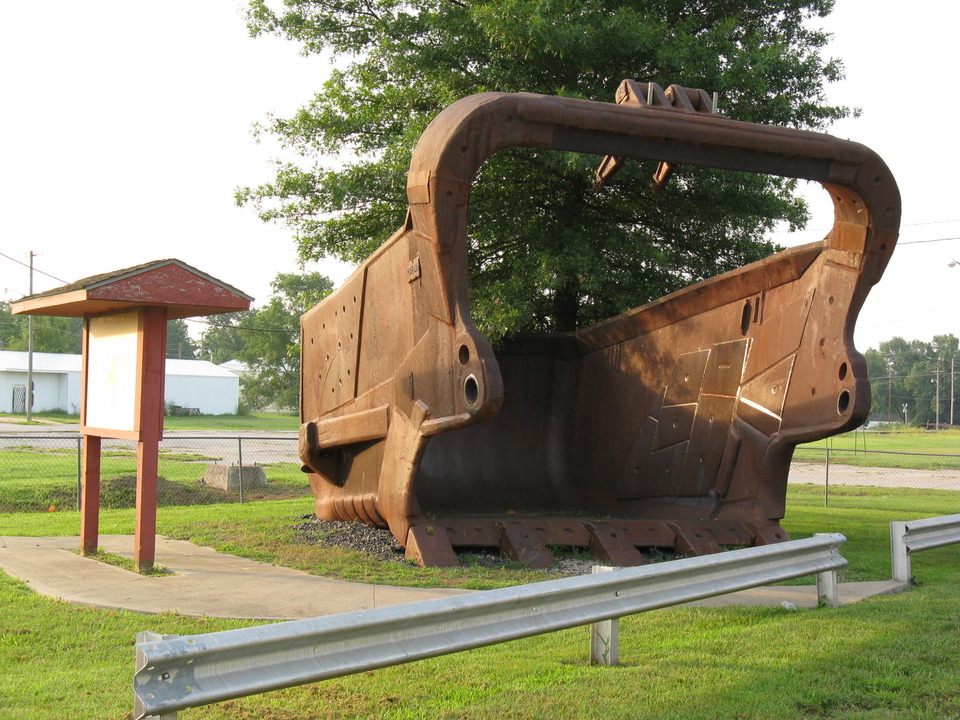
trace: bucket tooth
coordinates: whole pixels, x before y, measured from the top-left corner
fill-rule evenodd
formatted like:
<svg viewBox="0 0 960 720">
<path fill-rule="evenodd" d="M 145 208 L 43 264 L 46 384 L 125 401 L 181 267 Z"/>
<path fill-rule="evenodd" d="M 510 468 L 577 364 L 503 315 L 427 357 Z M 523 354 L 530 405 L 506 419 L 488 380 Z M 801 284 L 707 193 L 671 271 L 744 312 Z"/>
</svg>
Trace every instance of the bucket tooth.
<svg viewBox="0 0 960 720">
<path fill-rule="evenodd" d="M 590 541 L 589 550 L 599 560 L 617 566 L 634 566 L 643 564 L 644 560 L 642 553 L 634 546 L 625 530 L 614 526 L 602 523 L 584 523 L 590 534 Z"/>
<path fill-rule="evenodd" d="M 445 527 L 432 525 L 419 524 L 409 527 L 405 549 L 405 556 L 407 560 L 412 560 L 425 567 L 456 567 L 460 565 L 459 560 L 450 541 L 449 534 Z"/>
<path fill-rule="evenodd" d="M 508 559 L 518 561 L 532 569 L 545 569 L 553 566 L 554 558 L 542 540 L 539 533 L 534 529 L 518 524 L 500 524 L 501 534 L 501 541 L 500 550 L 501 554 Z"/>
<path fill-rule="evenodd" d="M 721 551 L 721 546 L 709 530 L 701 526 L 682 523 L 671 523 L 672 528 L 676 531 L 675 551 L 678 556 L 696 556 L 716 553 Z"/>
<path fill-rule="evenodd" d="M 777 524 L 770 523 L 762 525 L 749 525 L 754 535 L 753 545 L 763 545 L 781 542 L 788 541 L 790 538 L 787 532 Z"/>
</svg>

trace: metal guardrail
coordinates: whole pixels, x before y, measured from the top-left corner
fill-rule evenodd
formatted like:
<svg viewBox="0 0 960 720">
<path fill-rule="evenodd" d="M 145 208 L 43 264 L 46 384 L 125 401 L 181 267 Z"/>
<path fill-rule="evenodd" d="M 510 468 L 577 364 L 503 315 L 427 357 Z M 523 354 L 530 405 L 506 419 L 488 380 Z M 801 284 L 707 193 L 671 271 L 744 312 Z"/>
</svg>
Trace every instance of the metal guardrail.
<svg viewBox="0 0 960 720">
<path fill-rule="evenodd" d="M 838 548 L 847 539 L 841 534 L 825 534 L 806 539 L 588 575 L 388 607 L 207 634 L 163 637 L 149 632 L 137 635 L 134 720 L 156 716 L 172 720 L 178 710 L 442 655 L 634 614 L 811 574 L 835 576 L 836 570 L 847 565 Z"/>
<path fill-rule="evenodd" d="M 910 555 L 914 552 L 936 548 L 951 544 L 960 543 L 960 514 L 956 514 L 910 521 L 894 521 L 890 523 L 891 541 L 891 560 L 893 580 L 910 584 L 913 582 Z"/>
</svg>

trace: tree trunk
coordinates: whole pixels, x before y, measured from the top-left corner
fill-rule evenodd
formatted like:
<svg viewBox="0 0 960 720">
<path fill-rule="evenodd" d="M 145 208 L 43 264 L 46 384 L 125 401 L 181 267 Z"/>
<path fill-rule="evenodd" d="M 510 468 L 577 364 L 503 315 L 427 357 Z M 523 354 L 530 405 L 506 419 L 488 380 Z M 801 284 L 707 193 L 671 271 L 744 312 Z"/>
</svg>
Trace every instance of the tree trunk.
<svg viewBox="0 0 960 720">
<path fill-rule="evenodd" d="M 567 278 L 563 284 L 555 290 L 553 298 L 553 311 L 554 327 L 557 332 L 571 332 L 576 330 L 579 314 L 579 299 L 578 284 L 575 278 Z"/>
</svg>

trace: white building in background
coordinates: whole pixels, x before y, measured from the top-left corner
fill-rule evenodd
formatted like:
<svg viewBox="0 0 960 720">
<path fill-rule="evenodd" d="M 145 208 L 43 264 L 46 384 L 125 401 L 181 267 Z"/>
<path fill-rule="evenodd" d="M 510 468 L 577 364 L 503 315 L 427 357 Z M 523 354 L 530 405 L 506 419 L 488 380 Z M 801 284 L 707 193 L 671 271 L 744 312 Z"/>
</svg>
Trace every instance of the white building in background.
<svg viewBox="0 0 960 720">
<path fill-rule="evenodd" d="M 165 365 L 165 405 L 175 405 L 198 410 L 201 414 L 235 414 L 238 408 L 239 396 L 239 376 L 208 361 L 167 359 Z M 70 354 L 33 353 L 34 402 L 33 412 L 61 411 L 73 414 L 79 413 L 81 390 L 80 380 L 83 356 Z M 28 356 L 26 352 L 0 351 L 0 413 L 24 413 L 27 381 Z"/>
</svg>

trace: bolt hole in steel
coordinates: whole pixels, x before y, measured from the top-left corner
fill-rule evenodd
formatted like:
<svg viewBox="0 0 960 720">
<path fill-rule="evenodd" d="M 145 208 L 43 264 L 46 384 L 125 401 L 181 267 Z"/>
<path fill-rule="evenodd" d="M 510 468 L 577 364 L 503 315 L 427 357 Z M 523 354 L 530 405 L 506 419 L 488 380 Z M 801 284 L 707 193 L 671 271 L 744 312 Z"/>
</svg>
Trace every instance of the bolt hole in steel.
<svg viewBox="0 0 960 720">
<path fill-rule="evenodd" d="M 838 405 L 837 403 L 838 412 L 841 414 L 845 413 L 849 407 L 850 397 L 849 391 L 843 390 L 840 394 L 838 398 Z"/>
<path fill-rule="evenodd" d="M 479 385 L 477 380 L 474 375 L 469 375 L 464 382 L 463 392 L 466 402 L 470 405 L 474 405 L 477 401 L 479 397 Z"/>
<path fill-rule="evenodd" d="M 459 349 L 459 361 L 461 365 L 465 365 L 469 362 L 470 358 L 470 352 L 469 348 L 465 345 L 461 345 Z"/>
<path fill-rule="evenodd" d="M 741 319 L 741 334 L 745 335 L 749 328 L 752 315 L 752 307 L 749 300 L 744 303 Z"/>
<path fill-rule="evenodd" d="M 847 374 L 848 367 L 845 362 L 840 365 L 838 375 L 840 380 L 844 380 Z"/>
</svg>

